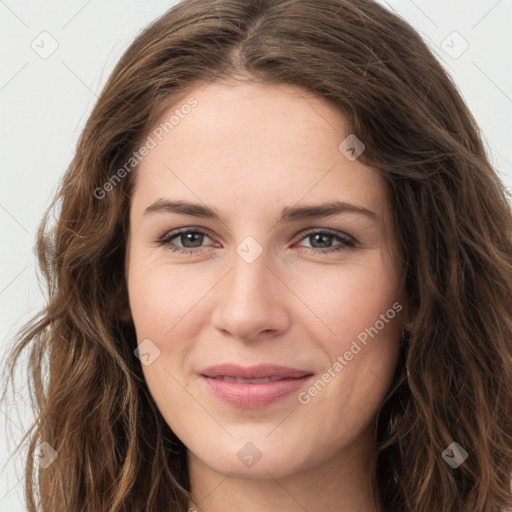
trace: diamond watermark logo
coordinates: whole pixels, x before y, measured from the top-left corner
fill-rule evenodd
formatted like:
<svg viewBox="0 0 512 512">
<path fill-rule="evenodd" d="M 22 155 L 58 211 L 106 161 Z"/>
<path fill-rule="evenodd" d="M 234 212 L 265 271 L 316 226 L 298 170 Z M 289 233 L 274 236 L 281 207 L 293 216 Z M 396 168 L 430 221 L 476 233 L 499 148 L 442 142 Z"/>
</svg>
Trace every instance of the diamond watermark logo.
<svg viewBox="0 0 512 512">
<path fill-rule="evenodd" d="M 338 148 L 341 153 L 350 161 L 354 161 L 362 154 L 365 149 L 365 146 L 361 140 L 354 134 L 350 134 L 339 144 Z"/>
<path fill-rule="evenodd" d="M 452 31 L 441 43 L 441 47 L 445 53 L 455 60 L 459 58 L 468 48 L 469 44 L 465 38 L 457 31 Z"/>
<path fill-rule="evenodd" d="M 456 442 L 452 442 L 442 453 L 442 457 L 453 469 L 457 468 L 468 458 L 468 453 Z"/>
<path fill-rule="evenodd" d="M 46 442 L 41 442 L 43 443 L 39 444 L 31 455 L 35 462 L 41 467 L 45 469 L 47 468 L 54 462 L 58 455 L 56 450 L 52 446 Z"/>
<path fill-rule="evenodd" d="M 55 38 L 49 33 L 46 31 L 42 31 L 31 43 L 31 47 L 39 56 L 41 58 L 45 60 L 49 58 L 59 48 L 59 44 Z"/>
<path fill-rule="evenodd" d="M 244 261 L 248 263 L 252 263 L 260 256 L 263 251 L 263 247 L 251 236 L 248 236 L 237 246 L 236 251 Z"/>
<path fill-rule="evenodd" d="M 238 458 L 246 467 L 251 468 L 262 458 L 262 453 L 252 442 L 248 442 L 238 451 L 237 456 Z"/>
<path fill-rule="evenodd" d="M 134 351 L 137 358 L 139 358 L 144 366 L 148 366 L 152 364 L 160 355 L 160 350 L 157 345 L 153 343 L 150 339 L 144 339 L 138 346 Z"/>
</svg>

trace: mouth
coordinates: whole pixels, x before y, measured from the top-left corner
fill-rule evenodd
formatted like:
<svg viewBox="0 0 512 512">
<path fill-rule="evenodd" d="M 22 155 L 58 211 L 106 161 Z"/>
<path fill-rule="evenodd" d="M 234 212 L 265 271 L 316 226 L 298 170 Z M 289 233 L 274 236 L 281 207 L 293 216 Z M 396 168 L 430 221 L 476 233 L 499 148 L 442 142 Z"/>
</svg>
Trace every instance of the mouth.
<svg viewBox="0 0 512 512">
<path fill-rule="evenodd" d="M 229 363 L 224 363 L 204 369 L 200 374 L 205 377 L 214 378 L 224 378 L 248 380 L 256 381 L 260 379 L 268 379 L 275 380 L 293 378 L 301 378 L 307 375 L 311 375 L 312 371 L 272 364 L 262 364 L 248 367 Z"/>
<path fill-rule="evenodd" d="M 287 379 L 286 377 L 273 376 L 260 378 L 247 379 L 239 377 L 227 376 L 219 376 L 215 377 L 208 377 L 217 380 L 221 380 L 229 382 L 248 383 L 257 384 L 259 383 L 274 382 Z M 294 378 L 299 378 L 298 376 Z"/>
<path fill-rule="evenodd" d="M 302 387 L 313 377 L 313 373 L 301 369 L 272 365 L 262 365 L 250 367 L 245 367 L 229 364 L 224 364 L 209 368 L 199 373 L 207 388 L 214 397 L 236 408 L 258 408 L 265 407 L 288 396 Z"/>
</svg>

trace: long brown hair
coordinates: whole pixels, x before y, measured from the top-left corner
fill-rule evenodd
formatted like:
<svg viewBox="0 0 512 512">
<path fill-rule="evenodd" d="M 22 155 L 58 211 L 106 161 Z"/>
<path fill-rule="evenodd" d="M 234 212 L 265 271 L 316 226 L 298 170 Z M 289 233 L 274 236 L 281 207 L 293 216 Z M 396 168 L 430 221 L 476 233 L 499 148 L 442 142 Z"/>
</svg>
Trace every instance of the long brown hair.
<svg viewBox="0 0 512 512">
<path fill-rule="evenodd" d="M 190 494 L 185 448 L 166 423 L 149 395 L 135 351 L 137 344 L 133 323 L 125 318 L 128 305 L 124 265 L 130 195 L 136 166 L 126 166 L 166 109 L 198 84 L 242 76 L 270 84 L 291 84 L 324 98 L 348 118 L 351 131 L 366 145 L 359 161 L 380 171 L 389 190 L 396 234 L 396 254 L 403 270 L 402 293 L 411 321 L 401 340 L 402 348 L 393 384 L 378 413 L 374 438 L 379 448 L 376 471 L 379 504 L 386 512 L 499 512 L 512 505 L 512 213 L 503 188 L 485 153 L 479 128 L 453 83 L 417 33 L 405 21 L 371 0 L 185 0 L 164 14 L 135 39 L 116 66 L 86 124 L 60 188 L 41 225 L 37 240 L 40 269 L 48 285 L 48 305 L 19 332 L 7 364 L 11 381 L 15 364 L 24 349 L 30 348 L 29 382 L 33 391 L 37 421 L 27 434 L 26 491 L 29 511 L 186 511 Z M 44 441 L 57 452 L 57 458 L 46 468 L 35 466 L 31 453 Z M 460 467 L 452 468 L 441 455 L 455 441 L 469 454 Z M 48 216 L 56 208 L 56 223 Z"/>
</svg>

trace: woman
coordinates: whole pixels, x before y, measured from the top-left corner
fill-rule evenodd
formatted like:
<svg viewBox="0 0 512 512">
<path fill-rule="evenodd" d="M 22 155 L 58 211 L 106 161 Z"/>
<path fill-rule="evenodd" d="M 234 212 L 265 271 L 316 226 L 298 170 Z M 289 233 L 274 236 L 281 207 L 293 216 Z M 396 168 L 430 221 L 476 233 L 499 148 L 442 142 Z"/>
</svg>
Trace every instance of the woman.
<svg viewBox="0 0 512 512">
<path fill-rule="evenodd" d="M 55 227 L 43 221 L 38 239 L 40 265 L 49 285 L 48 307 L 22 331 L 10 361 L 11 370 L 23 348 L 31 347 L 31 370 L 39 423 L 29 434 L 26 483 L 30 511 L 35 511 L 38 491 L 43 510 L 146 511 L 274 511 L 503 511 L 512 506 L 512 218 L 503 187 L 486 157 L 477 125 L 451 81 L 414 29 L 372 0 L 187 0 L 173 8 L 137 37 L 118 63 L 92 112 L 53 206 L 60 208 Z M 49 381 L 44 389 L 41 364 L 48 357 Z"/>
</svg>

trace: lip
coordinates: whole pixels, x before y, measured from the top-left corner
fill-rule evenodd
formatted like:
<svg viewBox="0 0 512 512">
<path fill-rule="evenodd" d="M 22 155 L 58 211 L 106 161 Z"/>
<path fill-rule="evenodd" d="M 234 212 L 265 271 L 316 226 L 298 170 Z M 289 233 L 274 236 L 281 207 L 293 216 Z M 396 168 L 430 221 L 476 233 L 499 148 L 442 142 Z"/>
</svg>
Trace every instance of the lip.
<svg viewBox="0 0 512 512">
<path fill-rule="evenodd" d="M 304 370 L 276 365 L 265 364 L 251 367 L 245 367 L 229 364 L 222 364 L 207 369 L 200 372 L 201 379 L 205 382 L 207 388 L 216 398 L 237 408 L 260 408 L 265 407 L 297 391 L 302 387 L 313 377 L 312 373 Z M 281 380 L 258 383 L 249 383 L 228 381 L 215 378 L 224 376 L 233 378 L 258 379 L 268 377 L 277 377 Z"/>
</svg>

